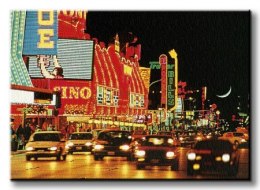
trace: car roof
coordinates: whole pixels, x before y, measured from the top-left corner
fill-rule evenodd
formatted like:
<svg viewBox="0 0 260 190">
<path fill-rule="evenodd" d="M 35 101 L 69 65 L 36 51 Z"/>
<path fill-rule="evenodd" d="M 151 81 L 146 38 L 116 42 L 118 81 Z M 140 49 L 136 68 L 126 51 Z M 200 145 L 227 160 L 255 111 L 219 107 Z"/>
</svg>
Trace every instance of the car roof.
<svg viewBox="0 0 260 190">
<path fill-rule="evenodd" d="M 90 132 L 74 132 L 71 134 L 93 134 Z"/>
<path fill-rule="evenodd" d="M 101 131 L 102 132 L 129 132 L 130 134 L 130 131 L 117 129 L 106 129 Z"/>
<path fill-rule="evenodd" d="M 170 135 L 162 135 L 155 134 L 151 135 L 147 135 L 144 137 L 150 138 L 151 137 L 164 138 L 172 138 L 172 136 Z"/>
<path fill-rule="evenodd" d="M 59 131 L 36 131 L 35 134 L 51 134 L 49 133 L 54 134 L 61 134 L 61 132 Z"/>
</svg>

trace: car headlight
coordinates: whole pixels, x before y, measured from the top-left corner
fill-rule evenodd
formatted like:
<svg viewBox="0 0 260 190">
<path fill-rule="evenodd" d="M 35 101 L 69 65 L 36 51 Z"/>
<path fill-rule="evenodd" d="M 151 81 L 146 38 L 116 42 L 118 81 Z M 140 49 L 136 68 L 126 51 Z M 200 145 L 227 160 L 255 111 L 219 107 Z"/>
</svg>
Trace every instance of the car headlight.
<svg viewBox="0 0 260 190">
<path fill-rule="evenodd" d="M 196 154 L 194 153 L 188 153 L 187 157 L 189 161 L 190 160 L 195 160 L 196 158 Z"/>
<path fill-rule="evenodd" d="M 86 142 L 85 145 L 87 146 L 91 146 L 93 144 L 90 142 Z"/>
<path fill-rule="evenodd" d="M 181 137 L 179 139 L 180 141 L 184 141 L 182 140 L 185 138 Z"/>
<path fill-rule="evenodd" d="M 169 158 L 173 158 L 175 154 L 173 153 L 175 152 L 170 151 L 166 153 L 166 157 Z"/>
<path fill-rule="evenodd" d="M 143 150 L 137 150 L 135 154 L 136 154 L 136 156 L 140 157 L 144 157 L 145 155 L 145 151 Z"/>
<path fill-rule="evenodd" d="M 56 151 L 57 149 L 57 147 L 49 147 L 51 148 L 47 148 L 52 151 Z"/>
<path fill-rule="evenodd" d="M 31 151 L 35 149 L 32 147 L 26 147 L 26 151 Z"/>
<path fill-rule="evenodd" d="M 222 161 L 225 162 L 229 162 L 230 160 L 230 155 L 228 154 L 223 154 L 222 157 Z"/>
<path fill-rule="evenodd" d="M 196 137 L 197 142 L 198 141 L 201 141 L 202 139 L 202 137 Z"/>
<path fill-rule="evenodd" d="M 118 148 L 120 148 L 120 150 L 127 151 L 130 149 L 129 145 L 122 145 Z"/>
<path fill-rule="evenodd" d="M 95 151 L 96 150 L 100 150 L 104 148 L 104 145 L 100 145 L 98 144 L 94 146 Z"/>
<path fill-rule="evenodd" d="M 67 145 L 69 147 L 74 145 L 74 143 L 72 142 L 68 142 Z"/>
<path fill-rule="evenodd" d="M 241 139 L 242 144 L 243 143 L 247 141 L 245 139 Z"/>
<path fill-rule="evenodd" d="M 170 144 L 173 144 L 174 140 L 173 142 L 173 139 L 169 139 L 166 141 Z"/>
</svg>

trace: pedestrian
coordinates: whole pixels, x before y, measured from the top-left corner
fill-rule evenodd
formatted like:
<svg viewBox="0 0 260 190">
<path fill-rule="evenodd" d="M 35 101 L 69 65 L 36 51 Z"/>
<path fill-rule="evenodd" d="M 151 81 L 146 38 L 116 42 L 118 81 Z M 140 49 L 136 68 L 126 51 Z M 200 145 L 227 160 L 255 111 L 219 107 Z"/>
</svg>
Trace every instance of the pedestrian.
<svg viewBox="0 0 260 190">
<path fill-rule="evenodd" d="M 27 123 L 24 129 L 24 135 L 25 145 L 27 143 L 32 133 L 32 130 L 29 124 L 30 123 Z"/>
<path fill-rule="evenodd" d="M 16 130 L 18 144 L 17 145 L 17 149 L 20 150 L 24 148 L 24 128 L 22 124 L 21 123 L 17 129 L 17 132 Z"/>
</svg>

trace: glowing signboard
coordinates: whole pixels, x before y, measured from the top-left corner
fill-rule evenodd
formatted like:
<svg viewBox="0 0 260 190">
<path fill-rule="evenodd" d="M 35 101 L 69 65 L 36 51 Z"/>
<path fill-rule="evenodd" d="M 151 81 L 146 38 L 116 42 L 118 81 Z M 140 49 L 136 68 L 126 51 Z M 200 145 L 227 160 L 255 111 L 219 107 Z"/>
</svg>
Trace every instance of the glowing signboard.
<svg viewBox="0 0 260 190">
<path fill-rule="evenodd" d="M 59 65 L 63 71 L 63 79 L 79 79 L 88 80 L 92 79 L 93 55 L 94 46 L 94 42 L 90 40 L 84 40 L 64 39 L 58 39 L 58 49 L 57 60 Z M 31 56 L 29 60 L 29 75 L 33 78 L 44 78 L 43 72 L 43 68 L 39 64 L 36 56 Z M 48 71 L 49 73 L 53 73 L 55 67 L 55 63 L 53 59 L 49 59 L 47 64 L 44 64 L 44 70 Z"/>
<path fill-rule="evenodd" d="M 56 55 L 57 53 L 57 41 L 58 37 L 57 32 L 57 12 L 55 11 L 27 11 L 26 14 L 26 21 L 24 39 L 23 54 L 26 55 Z"/>
<path fill-rule="evenodd" d="M 165 54 L 161 54 L 159 58 L 159 62 L 161 66 L 161 104 L 164 104 L 165 105 L 167 101 L 166 98 L 167 100 L 167 91 L 166 93 L 167 89 L 166 90 L 167 86 L 167 66 L 168 60 L 166 55 Z"/>
</svg>

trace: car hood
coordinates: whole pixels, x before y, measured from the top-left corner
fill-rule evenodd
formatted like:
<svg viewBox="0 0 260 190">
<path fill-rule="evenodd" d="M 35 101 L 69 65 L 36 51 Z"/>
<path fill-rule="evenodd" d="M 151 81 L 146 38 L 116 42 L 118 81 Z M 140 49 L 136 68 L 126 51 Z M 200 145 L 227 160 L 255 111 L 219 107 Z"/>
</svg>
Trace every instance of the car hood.
<svg viewBox="0 0 260 190">
<path fill-rule="evenodd" d="M 141 146 L 137 148 L 140 150 L 144 150 L 145 151 L 152 150 L 153 152 L 153 150 L 168 151 L 176 151 L 179 149 L 176 147 L 171 147 L 159 146 L 153 147 L 155 146 Z"/>
<path fill-rule="evenodd" d="M 131 141 L 128 139 L 115 138 L 113 139 L 112 139 L 108 141 L 97 140 L 96 143 L 98 144 L 109 145 L 114 146 L 118 146 L 126 144 L 130 144 Z"/>
<path fill-rule="evenodd" d="M 92 142 L 92 140 L 89 140 L 84 139 L 80 140 L 70 140 L 67 142 L 71 142 L 75 144 L 84 144 L 88 142 Z"/>
<path fill-rule="evenodd" d="M 49 147 L 58 146 L 61 142 L 44 141 L 38 141 L 36 142 L 28 142 L 26 145 L 26 147 L 33 147 L 35 148 L 40 147 L 44 147 L 48 148 Z"/>
</svg>

